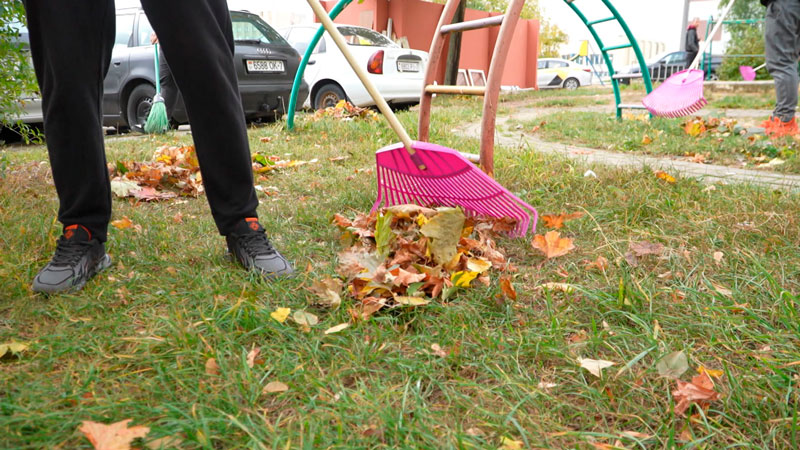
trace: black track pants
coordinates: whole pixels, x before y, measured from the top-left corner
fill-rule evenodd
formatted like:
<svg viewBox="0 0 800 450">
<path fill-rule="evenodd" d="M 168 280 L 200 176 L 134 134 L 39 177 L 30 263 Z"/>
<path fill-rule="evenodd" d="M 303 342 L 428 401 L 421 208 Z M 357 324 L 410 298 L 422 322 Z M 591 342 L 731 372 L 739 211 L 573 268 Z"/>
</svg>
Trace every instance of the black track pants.
<svg viewBox="0 0 800 450">
<path fill-rule="evenodd" d="M 100 241 L 105 241 L 111 213 L 111 196 L 103 142 L 101 104 L 104 78 L 110 61 L 115 32 L 115 10 L 113 0 L 25 0 L 33 60 L 42 95 L 45 133 L 54 179 L 60 202 L 58 219 L 63 225 L 80 224 L 88 228 Z M 211 211 L 221 234 L 228 234 L 237 222 L 246 217 L 256 217 L 257 198 L 254 190 L 246 128 L 233 61 L 233 39 L 229 12 L 225 0 L 143 0 L 142 5 L 161 43 L 175 80 L 184 98 Z"/>
</svg>

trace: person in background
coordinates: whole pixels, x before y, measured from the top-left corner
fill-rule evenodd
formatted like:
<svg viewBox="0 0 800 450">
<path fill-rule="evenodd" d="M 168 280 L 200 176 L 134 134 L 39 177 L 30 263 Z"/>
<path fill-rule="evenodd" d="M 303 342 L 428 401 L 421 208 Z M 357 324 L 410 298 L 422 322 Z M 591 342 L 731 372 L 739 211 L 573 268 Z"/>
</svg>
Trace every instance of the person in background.
<svg viewBox="0 0 800 450">
<path fill-rule="evenodd" d="M 30 47 L 42 98 L 44 129 L 54 182 L 59 199 L 58 219 L 63 227 L 52 260 L 34 277 L 32 288 L 35 292 L 54 293 L 81 289 L 91 277 L 112 264 L 104 248 L 112 207 L 109 174 L 105 155 L 101 105 L 104 78 L 110 63 L 115 34 L 115 0 L 79 0 L 69 1 L 25 0 L 24 4 L 30 33 Z M 259 203 L 254 187 L 247 131 L 234 63 L 234 44 L 231 19 L 226 0 L 141 0 L 142 7 L 163 46 L 172 74 L 184 97 L 208 202 L 219 233 L 225 236 L 229 252 L 246 268 L 271 279 L 293 273 L 293 267 L 271 244 L 258 220 L 256 210 Z"/>
<path fill-rule="evenodd" d="M 774 80 L 776 96 L 776 105 L 770 118 L 761 124 L 766 134 L 772 137 L 793 136 L 798 134 L 798 128 L 795 117 L 798 100 L 798 86 L 800 82 L 798 75 L 798 57 L 800 57 L 800 0 L 760 0 L 767 7 L 765 31 L 766 68 Z"/>
<path fill-rule="evenodd" d="M 687 69 L 698 55 L 699 47 L 699 41 L 697 29 L 700 23 L 699 18 L 694 18 L 688 26 L 685 37 L 685 49 L 687 54 L 686 63 Z"/>
</svg>

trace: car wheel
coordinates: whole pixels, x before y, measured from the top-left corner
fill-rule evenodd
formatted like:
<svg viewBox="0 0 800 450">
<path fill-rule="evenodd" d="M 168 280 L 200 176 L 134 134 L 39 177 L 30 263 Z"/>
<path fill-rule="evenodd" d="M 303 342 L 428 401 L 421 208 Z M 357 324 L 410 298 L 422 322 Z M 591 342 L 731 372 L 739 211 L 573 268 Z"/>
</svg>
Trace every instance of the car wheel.
<svg viewBox="0 0 800 450">
<path fill-rule="evenodd" d="M 319 88 L 315 96 L 314 103 L 315 109 L 322 109 L 335 106 L 340 101 L 346 99 L 345 92 L 337 85 L 332 83 L 328 83 Z"/>
<path fill-rule="evenodd" d="M 563 87 L 564 88 L 568 90 L 573 90 L 577 89 L 580 85 L 579 81 L 575 78 L 569 78 L 564 82 Z"/>
<path fill-rule="evenodd" d="M 152 99 L 155 94 L 155 88 L 149 83 L 139 85 L 134 88 L 128 98 L 126 108 L 128 125 L 131 129 L 139 132 L 143 132 L 143 128 L 152 106 Z"/>
</svg>

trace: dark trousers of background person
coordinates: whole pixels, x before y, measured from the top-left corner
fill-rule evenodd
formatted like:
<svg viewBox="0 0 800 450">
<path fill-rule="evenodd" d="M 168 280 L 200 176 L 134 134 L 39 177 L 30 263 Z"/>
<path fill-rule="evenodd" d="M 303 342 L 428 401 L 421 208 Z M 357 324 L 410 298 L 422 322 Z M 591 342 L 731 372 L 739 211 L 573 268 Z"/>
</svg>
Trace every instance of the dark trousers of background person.
<svg viewBox="0 0 800 450">
<path fill-rule="evenodd" d="M 694 51 L 696 52 L 687 52 L 686 63 L 686 67 L 684 68 L 689 68 L 689 67 L 697 56 L 698 52 Z"/>
<path fill-rule="evenodd" d="M 171 70 L 167 62 L 161 46 L 159 46 L 159 77 L 162 93 L 169 118 L 171 117 L 180 98 L 182 97 L 179 89 L 172 75 Z"/>
<path fill-rule="evenodd" d="M 111 197 L 102 130 L 102 108 L 103 80 L 109 66 L 115 33 L 115 6 L 113 0 L 25 0 L 33 61 L 42 96 L 45 134 L 56 188 L 60 201 L 58 219 L 63 225 L 80 224 L 88 228 L 94 237 L 105 242 L 111 213 Z M 255 217 L 258 202 L 254 188 L 246 126 L 233 61 L 233 38 L 229 12 L 225 0 L 142 0 L 142 6 L 162 45 L 172 73 L 183 95 L 201 168 L 204 186 L 213 217 L 221 234 L 229 234 L 237 222 L 246 217 Z"/>
<path fill-rule="evenodd" d="M 800 0 L 774 0 L 769 3 L 766 16 L 765 36 L 766 66 L 775 83 L 776 97 L 776 106 L 772 116 L 778 118 L 783 122 L 787 122 L 794 118 L 798 100 L 798 85 L 800 81 L 798 74 L 798 57 L 800 57 Z"/>
</svg>

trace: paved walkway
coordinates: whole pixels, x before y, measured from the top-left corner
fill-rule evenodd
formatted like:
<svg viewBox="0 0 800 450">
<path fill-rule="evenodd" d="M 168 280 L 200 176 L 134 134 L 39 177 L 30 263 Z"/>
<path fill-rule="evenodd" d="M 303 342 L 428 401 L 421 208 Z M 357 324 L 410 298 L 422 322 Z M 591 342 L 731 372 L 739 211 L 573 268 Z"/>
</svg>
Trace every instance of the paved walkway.
<svg viewBox="0 0 800 450">
<path fill-rule="evenodd" d="M 767 171 L 743 169 L 711 164 L 703 164 L 669 158 L 630 153 L 621 153 L 560 143 L 548 142 L 526 133 L 506 131 L 506 124 L 510 118 L 520 121 L 533 120 L 544 114 L 554 112 L 556 108 L 517 108 L 511 116 L 498 116 L 497 123 L 496 145 L 512 148 L 527 147 L 539 152 L 563 156 L 589 164 L 598 164 L 637 169 L 645 169 L 662 170 L 670 174 L 697 178 L 706 183 L 747 183 L 776 189 L 800 192 L 800 176 Z M 480 139 L 480 122 L 467 125 L 464 131 L 471 136 Z M 751 117 L 763 115 L 764 111 L 749 110 L 736 113 L 739 117 L 747 115 Z M 590 110 L 596 111 L 597 108 L 568 108 L 573 111 Z"/>
</svg>

